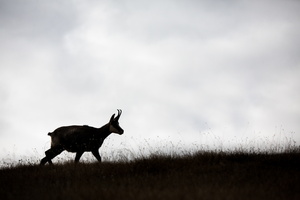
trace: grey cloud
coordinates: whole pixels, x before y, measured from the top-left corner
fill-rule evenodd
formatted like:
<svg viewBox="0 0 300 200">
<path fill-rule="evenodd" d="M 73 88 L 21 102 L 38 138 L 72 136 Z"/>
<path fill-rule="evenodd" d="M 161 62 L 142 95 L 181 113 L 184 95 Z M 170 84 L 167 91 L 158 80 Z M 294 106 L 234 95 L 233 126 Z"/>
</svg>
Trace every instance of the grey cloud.
<svg viewBox="0 0 300 200">
<path fill-rule="evenodd" d="M 275 126 L 285 125 L 287 132 L 297 132 L 296 138 L 299 142 L 299 126 L 297 122 L 300 111 L 298 104 L 300 97 L 297 92 L 300 85 L 298 79 L 299 47 L 298 8 L 300 4 L 295 1 L 282 1 L 263 2 L 235 1 L 211 3 L 210 1 L 186 1 L 182 2 L 162 1 L 95 1 L 63 3 L 56 1 L 41 3 L 14 1 L 2 3 L 0 37 L 1 86 L 0 95 L 7 98 L 0 108 L 2 115 L 0 129 L 16 136 L 22 132 L 38 138 L 37 144 L 44 143 L 50 138 L 39 136 L 57 126 L 75 123 L 86 123 L 96 126 L 107 121 L 107 117 L 118 108 L 124 109 L 122 121 L 129 136 L 140 138 L 163 136 L 169 136 L 175 141 L 181 139 L 175 136 L 178 132 L 191 139 L 200 132 L 209 132 L 226 139 L 236 136 L 245 137 L 257 137 L 253 132 L 261 132 L 262 136 L 273 136 Z M 14 125 L 21 120 L 22 130 Z M 22 148 L 29 148 L 24 143 Z"/>
<path fill-rule="evenodd" d="M 8 32 L 6 33 L 15 37 L 20 37 L 29 39 L 36 38 L 47 39 L 58 40 L 61 35 L 66 31 L 73 28 L 76 24 L 78 19 L 76 15 L 76 6 L 73 4 L 69 4 L 65 2 L 53 1 L 47 2 L 31 1 L 21 1 L 18 0 L 14 1 L 1 1 L 1 18 L 0 23 L 2 32 Z"/>
</svg>

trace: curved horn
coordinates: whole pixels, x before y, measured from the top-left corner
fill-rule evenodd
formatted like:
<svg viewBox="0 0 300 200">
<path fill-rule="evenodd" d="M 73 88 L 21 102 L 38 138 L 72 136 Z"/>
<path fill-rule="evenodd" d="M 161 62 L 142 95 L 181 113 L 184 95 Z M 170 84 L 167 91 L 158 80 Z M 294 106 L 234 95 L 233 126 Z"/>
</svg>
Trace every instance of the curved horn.
<svg viewBox="0 0 300 200">
<path fill-rule="evenodd" d="M 115 120 L 118 121 L 122 113 L 122 110 L 121 109 L 117 109 L 118 113 L 117 118 L 116 116 Z"/>
</svg>

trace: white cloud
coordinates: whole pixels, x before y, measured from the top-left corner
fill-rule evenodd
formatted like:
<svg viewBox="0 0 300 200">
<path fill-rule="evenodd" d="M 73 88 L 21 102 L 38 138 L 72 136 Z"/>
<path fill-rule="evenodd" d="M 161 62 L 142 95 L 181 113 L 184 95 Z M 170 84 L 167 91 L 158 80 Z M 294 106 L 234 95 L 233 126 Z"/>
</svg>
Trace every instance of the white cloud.
<svg viewBox="0 0 300 200">
<path fill-rule="evenodd" d="M 132 144 L 129 139 L 156 137 L 171 138 L 172 142 L 179 140 L 193 140 L 198 134 L 209 133 L 228 141 L 236 136 L 241 140 L 247 138 L 272 137 L 276 132 L 276 127 L 284 127 L 286 135 L 292 132 L 298 143 L 300 141 L 298 120 L 300 112 L 298 91 L 300 85 L 298 80 L 299 72 L 299 29 L 297 20 L 299 16 L 297 9 L 300 5 L 294 1 L 287 1 L 283 4 L 279 1 L 265 2 L 231 1 L 229 5 L 221 2 L 212 4 L 208 1 L 163 2 L 157 1 L 137 2 L 101 1 L 72 2 L 67 4 L 54 1 L 48 5 L 30 2 L 25 4 L 5 3 L 1 11 L 0 46 L 0 83 L 1 107 L 0 128 L 1 146 L 7 150 L 16 144 L 21 150 L 35 148 L 42 153 L 49 139 L 45 134 L 61 125 L 76 124 L 85 124 L 100 126 L 107 121 L 114 110 L 120 108 L 124 110 L 121 124 L 124 128 L 128 144 Z M 29 146 L 26 137 L 36 141 Z M 201 144 L 206 140 L 201 136 L 202 141 L 196 140 Z"/>
</svg>

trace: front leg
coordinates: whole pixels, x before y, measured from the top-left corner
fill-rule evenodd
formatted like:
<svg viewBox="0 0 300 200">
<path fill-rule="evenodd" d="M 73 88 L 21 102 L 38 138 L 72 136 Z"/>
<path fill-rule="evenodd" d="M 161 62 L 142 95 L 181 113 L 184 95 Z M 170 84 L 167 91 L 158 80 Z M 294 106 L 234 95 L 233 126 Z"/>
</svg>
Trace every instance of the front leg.
<svg viewBox="0 0 300 200">
<path fill-rule="evenodd" d="M 75 163 L 78 163 L 80 158 L 84 152 L 83 152 L 80 151 L 76 153 L 75 159 Z"/>
<path fill-rule="evenodd" d="M 95 150 L 93 151 L 92 152 L 92 153 L 96 158 L 100 163 L 101 161 L 101 157 L 98 151 L 99 150 Z"/>
</svg>

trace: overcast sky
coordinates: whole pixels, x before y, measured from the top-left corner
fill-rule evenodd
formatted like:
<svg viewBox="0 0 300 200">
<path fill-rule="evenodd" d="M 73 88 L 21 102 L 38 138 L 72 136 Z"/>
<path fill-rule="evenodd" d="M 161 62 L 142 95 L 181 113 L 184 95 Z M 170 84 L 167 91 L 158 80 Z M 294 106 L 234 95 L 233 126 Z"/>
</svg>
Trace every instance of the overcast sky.
<svg viewBox="0 0 300 200">
<path fill-rule="evenodd" d="M 299 146 L 300 138 L 300 24 L 300 1 L 295 0 L 211 1 L 182 0 L 162 1 L 136 0 L 88 1 L 72 0 L 68 1 L 0 0 L 0 151 L 1 159 L 10 154 L 35 154 L 38 158 L 50 145 L 50 138 L 47 133 L 62 125 L 83 124 L 99 127 L 105 124 L 117 109 L 124 110 L 119 123 L 125 131 L 123 136 L 112 135 L 106 143 L 104 148 L 121 148 L 129 149 L 146 141 L 149 147 L 168 142 L 175 144 L 181 143 L 219 146 L 213 142 L 229 145 L 240 144 L 246 141 L 254 141 L 268 144 L 292 138 Z"/>
</svg>

